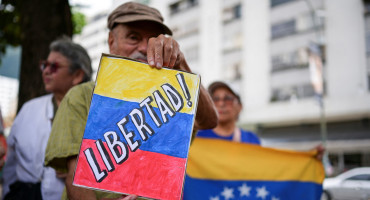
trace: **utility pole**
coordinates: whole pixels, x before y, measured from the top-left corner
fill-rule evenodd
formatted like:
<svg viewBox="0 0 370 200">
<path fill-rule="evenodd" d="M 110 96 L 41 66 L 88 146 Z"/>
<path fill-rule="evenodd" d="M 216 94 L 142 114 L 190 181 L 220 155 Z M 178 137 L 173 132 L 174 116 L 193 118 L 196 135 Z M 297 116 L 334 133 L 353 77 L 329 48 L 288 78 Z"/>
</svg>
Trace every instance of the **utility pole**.
<svg viewBox="0 0 370 200">
<path fill-rule="evenodd" d="M 309 50 L 310 52 L 309 61 L 311 76 L 317 76 L 312 79 L 312 83 L 319 103 L 320 113 L 320 126 L 321 138 L 322 144 L 325 150 L 322 161 L 325 168 L 326 175 L 331 175 L 331 166 L 328 155 L 327 146 L 327 125 L 325 113 L 324 92 L 324 83 L 325 79 L 323 67 L 322 56 L 323 58 L 323 53 L 320 47 L 322 46 L 323 42 L 323 34 L 320 29 L 319 25 L 317 21 L 316 12 L 310 0 L 304 0 L 306 3 L 310 11 L 314 29 L 316 36 L 316 41 L 310 45 Z"/>
</svg>

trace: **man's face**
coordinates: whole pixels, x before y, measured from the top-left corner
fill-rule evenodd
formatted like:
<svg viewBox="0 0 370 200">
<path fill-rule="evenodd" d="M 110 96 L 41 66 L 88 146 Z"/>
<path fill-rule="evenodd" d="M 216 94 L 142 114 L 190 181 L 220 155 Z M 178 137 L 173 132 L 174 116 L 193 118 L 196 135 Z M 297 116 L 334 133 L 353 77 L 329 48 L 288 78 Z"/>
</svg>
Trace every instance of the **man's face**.
<svg viewBox="0 0 370 200">
<path fill-rule="evenodd" d="M 139 60 L 143 62 L 147 63 L 147 57 L 146 59 L 147 51 L 147 47 L 149 38 L 153 37 L 157 37 L 159 35 L 163 32 L 160 26 L 152 22 L 143 21 L 141 22 L 136 22 L 124 24 L 118 24 L 109 34 L 109 38 L 108 40 L 110 53 L 113 54 L 127 57 Z"/>
<path fill-rule="evenodd" d="M 212 95 L 212 98 L 216 107 L 217 111 L 219 115 L 219 122 L 221 123 L 236 122 L 238 119 L 239 114 L 242 108 L 242 106 L 238 101 L 236 97 L 230 91 L 225 88 L 220 87 L 215 90 Z"/>
</svg>

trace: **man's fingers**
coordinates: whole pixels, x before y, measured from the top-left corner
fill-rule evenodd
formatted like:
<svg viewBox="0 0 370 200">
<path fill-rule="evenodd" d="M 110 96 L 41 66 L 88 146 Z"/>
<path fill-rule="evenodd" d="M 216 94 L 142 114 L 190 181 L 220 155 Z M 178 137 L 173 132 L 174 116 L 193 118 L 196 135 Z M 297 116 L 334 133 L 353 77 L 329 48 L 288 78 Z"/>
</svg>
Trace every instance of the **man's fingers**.
<svg viewBox="0 0 370 200">
<path fill-rule="evenodd" d="M 163 66 L 166 67 L 170 67 L 169 65 L 172 57 L 173 57 L 174 46 L 173 42 L 174 43 L 172 39 L 170 38 L 166 38 L 165 42 L 164 40 L 163 55 Z"/>
<path fill-rule="evenodd" d="M 151 67 L 155 67 L 159 69 L 163 67 L 174 68 L 177 64 L 181 62 L 182 57 L 180 56 L 182 55 L 179 48 L 179 44 L 171 37 L 167 37 L 163 35 L 159 35 L 158 37 L 149 39 L 148 44 L 147 55 L 148 63 Z"/>
<path fill-rule="evenodd" d="M 156 65 L 154 55 L 155 51 L 154 47 L 155 47 L 154 43 L 156 38 L 150 38 L 148 42 L 147 53 L 147 57 L 148 63 L 151 67 L 155 67 Z"/>
<path fill-rule="evenodd" d="M 180 51 L 178 43 L 175 41 L 174 40 L 173 47 L 173 51 L 170 57 L 170 60 L 168 66 L 170 68 L 174 68 L 177 60 L 181 59 L 180 55 Z"/>
<path fill-rule="evenodd" d="M 161 69 L 163 66 L 163 59 L 164 43 L 164 37 L 165 36 L 161 35 L 154 41 L 154 51 L 155 67 L 159 69 Z"/>
</svg>

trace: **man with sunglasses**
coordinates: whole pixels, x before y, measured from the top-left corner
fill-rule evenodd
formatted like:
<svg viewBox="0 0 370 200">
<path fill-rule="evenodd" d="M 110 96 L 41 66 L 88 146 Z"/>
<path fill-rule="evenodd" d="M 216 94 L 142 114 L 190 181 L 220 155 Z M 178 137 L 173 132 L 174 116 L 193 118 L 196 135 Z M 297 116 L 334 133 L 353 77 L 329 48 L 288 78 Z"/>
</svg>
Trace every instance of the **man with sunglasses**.
<svg viewBox="0 0 370 200">
<path fill-rule="evenodd" d="M 212 83 L 208 88 L 210 94 L 216 107 L 218 114 L 218 125 L 213 129 L 201 130 L 197 133 L 197 137 L 214 138 L 234 141 L 239 142 L 255 144 L 260 145 L 260 140 L 253 132 L 247 131 L 241 129 L 236 126 L 240 113 L 242 109 L 242 104 L 239 95 L 228 85 L 226 83 L 217 81 Z"/>
<path fill-rule="evenodd" d="M 163 18 L 158 10 L 139 3 L 128 2 L 117 7 L 108 17 L 108 26 L 109 30 L 108 43 L 110 53 L 131 58 L 147 63 L 152 67 L 159 69 L 166 67 L 191 72 L 180 49 L 178 44 L 171 36 L 172 32 L 163 22 Z M 89 109 L 94 83 L 90 82 L 73 88 L 71 90 L 61 104 L 61 108 L 57 114 L 54 122 L 45 157 L 45 163 L 59 171 L 67 172 L 66 185 L 66 191 L 62 199 L 80 199 L 87 200 L 89 199 L 112 198 L 136 199 L 136 195 L 131 195 L 126 197 L 110 193 L 104 193 L 78 187 L 72 185 L 73 176 L 82 139 Z M 203 129 L 212 128 L 217 125 L 217 117 L 212 100 L 205 89 L 201 85 L 194 129 Z"/>
<path fill-rule="evenodd" d="M 24 104 L 16 117 L 7 141 L 8 145 L 7 158 L 3 172 L 3 195 L 5 200 L 10 199 L 15 200 L 19 199 L 38 200 L 44 199 L 51 200 L 57 200 L 61 198 L 64 186 L 64 179 L 58 176 L 53 168 L 44 166 L 44 159 L 45 151 L 52 125 L 54 116 L 60 103 L 67 92 L 71 87 L 83 82 L 89 81 L 92 74 L 91 61 L 85 49 L 79 45 L 74 43 L 68 37 L 63 37 L 51 43 L 50 50 L 47 60 L 39 62 L 45 89 L 49 94 L 30 100 Z"/>
</svg>

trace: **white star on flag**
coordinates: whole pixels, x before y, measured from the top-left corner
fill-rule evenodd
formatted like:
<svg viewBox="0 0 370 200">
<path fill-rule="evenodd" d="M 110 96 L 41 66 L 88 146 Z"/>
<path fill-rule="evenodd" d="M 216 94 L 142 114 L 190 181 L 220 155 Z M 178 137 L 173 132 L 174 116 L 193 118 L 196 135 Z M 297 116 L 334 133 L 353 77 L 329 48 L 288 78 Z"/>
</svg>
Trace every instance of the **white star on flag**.
<svg viewBox="0 0 370 200">
<path fill-rule="evenodd" d="M 224 187 L 224 191 L 220 194 L 227 200 L 230 199 L 234 197 L 233 193 L 233 189 L 232 188 Z"/>
<path fill-rule="evenodd" d="M 279 200 L 279 198 L 273 196 L 271 200 Z"/>
<path fill-rule="evenodd" d="M 239 187 L 238 188 L 239 192 L 240 190 L 240 194 L 241 198 L 243 196 L 250 196 L 250 193 L 251 187 L 248 187 L 244 182 L 243 185 Z"/>
<path fill-rule="evenodd" d="M 219 200 L 219 197 L 217 196 L 215 197 L 210 197 L 210 200 Z"/>
<path fill-rule="evenodd" d="M 259 197 L 263 199 L 267 198 L 266 197 L 269 193 L 266 189 L 264 185 L 263 187 L 259 188 L 257 188 L 257 197 Z"/>
</svg>

